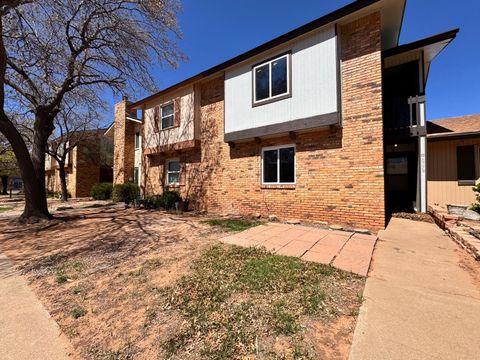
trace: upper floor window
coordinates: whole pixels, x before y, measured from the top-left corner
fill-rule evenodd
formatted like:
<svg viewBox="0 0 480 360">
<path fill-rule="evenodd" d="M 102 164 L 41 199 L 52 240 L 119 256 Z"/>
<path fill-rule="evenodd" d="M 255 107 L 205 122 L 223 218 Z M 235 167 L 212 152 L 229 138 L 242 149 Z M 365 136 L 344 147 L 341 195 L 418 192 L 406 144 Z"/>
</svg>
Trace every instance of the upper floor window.
<svg viewBox="0 0 480 360">
<path fill-rule="evenodd" d="M 253 67 L 253 83 L 254 105 L 281 99 L 291 95 L 290 66 L 290 54 L 286 54 Z"/>
<path fill-rule="evenodd" d="M 174 126 L 174 106 L 173 102 L 172 102 L 161 107 L 161 130 L 165 129 L 170 128 Z"/>
<path fill-rule="evenodd" d="M 262 153 L 262 184 L 295 184 L 295 145 L 286 145 L 284 146 L 263 148 Z"/>
<path fill-rule="evenodd" d="M 135 134 L 135 149 L 139 149 L 140 145 L 140 134 L 141 133 L 137 132 Z"/>
</svg>

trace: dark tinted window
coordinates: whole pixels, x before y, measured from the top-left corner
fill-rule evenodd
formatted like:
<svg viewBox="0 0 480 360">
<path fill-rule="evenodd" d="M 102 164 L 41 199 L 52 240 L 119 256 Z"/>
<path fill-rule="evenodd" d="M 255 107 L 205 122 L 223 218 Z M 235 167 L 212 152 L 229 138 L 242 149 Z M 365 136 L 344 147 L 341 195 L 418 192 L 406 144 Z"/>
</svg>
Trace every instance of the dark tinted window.
<svg viewBox="0 0 480 360">
<path fill-rule="evenodd" d="M 180 165 L 179 161 L 169 161 L 168 164 L 168 171 L 171 171 L 176 172 L 180 171 Z"/>
<path fill-rule="evenodd" d="M 135 167 L 134 170 L 134 184 L 139 185 L 139 171 L 138 167 Z"/>
<path fill-rule="evenodd" d="M 475 180 L 475 163 L 474 146 L 473 145 L 469 146 L 457 146 L 457 174 L 458 180 Z"/>
<path fill-rule="evenodd" d="M 287 56 L 279 59 L 272 62 L 272 96 L 283 94 L 287 92 Z"/>
<path fill-rule="evenodd" d="M 263 155 L 264 156 L 263 163 L 264 168 L 263 169 L 263 182 L 266 183 L 276 183 L 277 181 L 277 176 L 278 150 L 268 150 L 270 151 L 265 151 Z"/>
<path fill-rule="evenodd" d="M 141 133 L 137 132 L 135 134 L 135 149 L 138 149 L 140 145 L 140 134 Z"/>
<path fill-rule="evenodd" d="M 280 149 L 280 183 L 294 183 L 294 171 L 295 173 L 294 161 L 295 151 L 293 147 L 289 148 L 284 148 Z"/>
<path fill-rule="evenodd" d="M 288 148 L 282 148 L 263 151 L 263 183 L 295 183 L 295 147 L 290 147 Z"/>
<path fill-rule="evenodd" d="M 269 81 L 270 75 L 269 64 L 264 65 L 255 69 L 255 81 L 256 101 L 265 99 L 269 97 Z"/>
</svg>

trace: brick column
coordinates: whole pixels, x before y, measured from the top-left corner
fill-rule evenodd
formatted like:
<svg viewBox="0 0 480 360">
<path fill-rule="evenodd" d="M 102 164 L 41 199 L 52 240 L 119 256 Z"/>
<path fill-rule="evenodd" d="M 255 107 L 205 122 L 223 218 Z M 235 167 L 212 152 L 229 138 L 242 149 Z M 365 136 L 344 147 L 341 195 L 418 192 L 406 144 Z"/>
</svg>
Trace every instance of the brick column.
<svg viewBox="0 0 480 360">
<path fill-rule="evenodd" d="M 382 92 L 381 29 L 381 13 L 377 12 L 340 27 L 341 41 L 342 99 L 343 131 L 343 140 L 344 158 L 350 162 L 344 169 L 345 180 L 349 188 L 344 198 L 352 206 L 343 210 L 343 216 L 353 224 L 371 229 L 383 229 L 385 224 L 384 187 L 383 133 Z"/>
<path fill-rule="evenodd" d="M 127 112 L 127 107 L 129 103 L 127 99 L 124 99 L 115 105 L 114 136 L 114 150 L 113 173 L 113 180 L 114 184 L 122 184 L 127 182 L 131 179 L 133 179 L 134 169 L 134 145 L 135 127 L 133 122 L 126 120 Z"/>
</svg>

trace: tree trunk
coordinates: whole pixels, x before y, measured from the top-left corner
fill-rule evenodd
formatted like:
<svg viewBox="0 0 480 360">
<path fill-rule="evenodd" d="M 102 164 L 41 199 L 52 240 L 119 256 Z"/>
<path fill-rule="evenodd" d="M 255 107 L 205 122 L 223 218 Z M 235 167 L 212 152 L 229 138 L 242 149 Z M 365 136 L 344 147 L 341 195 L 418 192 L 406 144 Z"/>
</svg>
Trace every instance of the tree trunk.
<svg viewBox="0 0 480 360">
<path fill-rule="evenodd" d="M 0 131 L 6 138 L 9 142 L 14 152 L 21 174 L 24 183 L 25 199 L 25 206 L 24 211 L 20 218 L 21 221 L 34 221 L 50 218 L 46 198 L 45 187 L 39 186 L 38 179 L 35 168 L 24 140 L 6 114 L 4 109 L 5 101 L 5 95 L 4 82 L 6 70 L 7 55 L 5 49 L 3 41 L 3 19 L 0 14 Z M 45 181 L 43 178 L 43 185 Z"/>
<path fill-rule="evenodd" d="M 7 195 L 8 193 L 8 176 L 1 176 L 2 188 L 2 195 Z"/>
<path fill-rule="evenodd" d="M 0 131 L 8 140 L 16 157 L 24 184 L 25 198 L 25 207 L 20 219 L 22 221 L 35 221 L 43 219 L 47 219 L 51 217 L 49 213 L 46 198 L 45 187 L 39 186 L 38 179 L 30 154 L 23 139 L 5 114 L 0 111 Z"/>
<path fill-rule="evenodd" d="M 65 201 L 64 202 L 68 201 L 68 192 L 66 182 L 65 162 L 64 161 L 62 162 L 58 162 L 59 167 L 59 171 L 61 187 L 61 201 Z"/>
</svg>

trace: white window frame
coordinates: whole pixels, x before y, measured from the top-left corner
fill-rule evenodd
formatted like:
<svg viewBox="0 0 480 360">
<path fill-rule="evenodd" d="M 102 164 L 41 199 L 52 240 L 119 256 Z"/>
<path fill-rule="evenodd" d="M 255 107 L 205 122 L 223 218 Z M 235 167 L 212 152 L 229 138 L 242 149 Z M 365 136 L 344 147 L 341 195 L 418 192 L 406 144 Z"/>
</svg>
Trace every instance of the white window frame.
<svg viewBox="0 0 480 360">
<path fill-rule="evenodd" d="M 177 158 L 173 158 L 175 159 L 168 159 L 166 162 L 165 170 L 166 178 L 166 185 L 174 186 L 178 186 L 180 184 L 181 170 L 181 164 L 179 159 Z M 169 163 L 171 163 L 172 162 L 178 162 L 179 164 L 178 178 L 178 182 L 174 183 L 170 183 L 169 180 L 169 174 L 172 173 L 178 173 L 175 171 L 169 171 Z"/>
<path fill-rule="evenodd" d="M 274 146 L 266 147 L 262 148 L 261 161 L 261 185 L 296 185 L 296 164 L 297 160 L 296 159 L 297 153 L 295 144 L 288 144 L 286 145 Z M 294 152 L 294 182 L 280 182 L 280 149 L 288 148 L 292 148 L 293 146 Z M 278 150 L 277 167 L 277 182 L 264 182 L 264 152 L 272 150 Z"/>
<path fill-rule="evenodd" d="M 134 167 L 134 176 L 133 181 L 135 185 L 139 186 L 140 184 L 140 171 L 139 167 Z M 135 172 L 137 176 L 135 178 Z"/>
<path fill-rule="evenodd" d="M 134 146 L 135 150 L 141 149 L 140 148 L 141 136 L 139 131 L 136 131 L 135 133 Z"/>
<path fill-rule="evenodd" d="M 290 82 L 291 76 L 290 77 L 291 68 L 290 64 L 291 58 L 291 53 L 286 53 L 257 65 L 252 68 L 253 74 L 253 93 L 252 91 L 253 99 L 253 105 L 261 104 L 265 102 L 269 102 L 275 99 L 291 95 L 291 86 Z M 272 95 L 272 63 L 282 58 L 286 58 L 287 60 L 286 69 L 287 67 L 287 75 L 286 73 L 287 81 L 287 92 L 273 96 Z M 269 66 L 269 97 L 259 100 L 256 99 L 256 69 L 257 69 L 268 64 Z"/>
<path fill-rule="evenodd" d="M 160 129 L 163 130 L 170 129 L 174 127 L 175 123 L 175 103 L 172 101 L 171 101 L 164 104 L 160 105 Z M 173 111 L 172 115 L 164 116 L 163 115 L 163 108 L 170 105 L 172 105 Z M 172 116 L 172 125 L 168 127 L 163 127 L 163 119 L 168 117 Z"/>
</svg>

